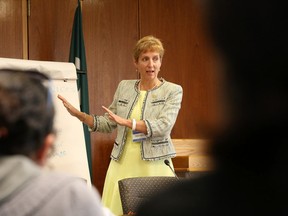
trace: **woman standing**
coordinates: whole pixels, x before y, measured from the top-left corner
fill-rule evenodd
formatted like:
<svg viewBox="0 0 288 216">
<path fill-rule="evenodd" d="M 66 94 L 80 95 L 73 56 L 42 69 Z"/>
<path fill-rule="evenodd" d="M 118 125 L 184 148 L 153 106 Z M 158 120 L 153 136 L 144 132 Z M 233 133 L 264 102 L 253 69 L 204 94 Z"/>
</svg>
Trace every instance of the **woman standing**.
<svg viewBox="0 0 288 216">
<path fill-rule="evenodd" d="M 181 86 L 164 80 L 163 78 L 158 78 L 164 53 L 164 49 L 160 40 L 152 36 L 146 36 L 138 41 L 134 49 L 134 62 L 136 69 L 140 75 L 140 80 L 124 80 L 120 82 L 114 96 L 112 104 L 107 108 L 103 106 L 103 108 L 106 112 L 104 116 L 91 115 L 81 112 L 71 105 L 66 99 L 59 95 L 59 97 L 70 114 L 76 117 L 88 126 L 91 131 L 104 132 L 110 132 L 117 128 L 117 135 L 111 155 L 111 161 L 107 172 L 104 186 L 102 199 L 105 206 L 109 208 L 114 214 L 119 215 L 123 214 L 121 202 L 118 187 L 118 180 L 130 177 L 149 176 L 173 176 L 171 170 L 166 167 L 163 160 L 168 159 L 172 165 L 171 158 L 176 156 L 175 150 L 170 137 L 171 131 L 176 121 L 181 104 L 183 91 Z"/>
</svg>

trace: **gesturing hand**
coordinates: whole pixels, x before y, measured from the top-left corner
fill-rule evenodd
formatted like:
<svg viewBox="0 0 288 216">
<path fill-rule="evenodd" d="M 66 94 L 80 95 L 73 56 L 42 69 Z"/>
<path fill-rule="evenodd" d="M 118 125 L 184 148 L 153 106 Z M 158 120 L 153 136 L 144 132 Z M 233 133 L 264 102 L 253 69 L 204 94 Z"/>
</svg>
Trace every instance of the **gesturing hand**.
<svg viewBox="0 0 288 216">
<path fill-rule="evenodd" d="M 72 116 L 76 116 L 77 118 L 77 115 L 80 111 L 77 109 L 66 100 L 63 96 L 59 95 L 57 97 L 61 100 L 64 106 L 67 110 Z"/>
<path fill-rule="evenodd" d="M 124 125 L 124 124 L 126 121 L 127 120 L 115 114 L 107 108 L 104 106 L 101 107 L 107 112 L 109 116 L 108 115 L 109 119 L 110 119 L 120 125 Z"/>
</svg>

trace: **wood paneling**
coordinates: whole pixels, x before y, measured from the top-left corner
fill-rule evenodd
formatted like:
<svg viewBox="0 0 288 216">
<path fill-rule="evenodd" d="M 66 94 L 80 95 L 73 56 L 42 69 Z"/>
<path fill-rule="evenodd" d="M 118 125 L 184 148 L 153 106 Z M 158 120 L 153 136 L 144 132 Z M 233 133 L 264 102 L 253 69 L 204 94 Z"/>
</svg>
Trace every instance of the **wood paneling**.
<svg viewBox="0 0 288 216">
<path fill-rule="evenodd" d="M 54 0 L 44 1 L 34 0 L 30 0 L 30 10 L 31 12 L 29 18 L 29 60 L 40 60 L 53 61 L 68 62 L 69 58 L 70 44 L 74 15 L 75 10 L 77 6 L 77 1 L 65 0 Z"/>
<path fill-rule="evenodd" d="M 0 56 L 10 58 L 23 58 L 23 28 L 22 21 L 23 23 L 22 4 L 23 2 L 20 0 L 0 0 L 0 33 L 1 31 L 0 38 Z"/>
<path fill-rule="evenodd" d="M 137 9 L 138 9 L 137 1 L 133 0 L 84 0 L 82 4 L 83 23 L 88 69 L 90 108 L 90 113 L 103 114 L 102 105 L 109 106 L 111 103 L 117 86 L 121 79 L 136 79 L 137 77 L 133 63 L 132 53 L 133 47 L 138 39 Z M 93 178 L 94 185 L 102 192 L 104 181 L 110 159 L 110 155 L 114 142 L 116 130 L 113 134 L 92 133 L 91 135 Z"/>
<path fill-rule="evenodd" d="M 161 69 L 160 76 L 169 81 L 180 84 L 183 88 L 183 97 L 182 106 L 175 126 L 172 132 L 172 138 L 204 138 L 208 136 L 210 130 L 217 125 L 218 118 L 217 101 L 217 75 L 214 70 L 214 63 L 212 60 L 211 52 L 208 41 L 204 33 L 199 5 L 197 5 L 195 0 L 181 0 L 177 1 L 173 0 L 140 0 L 140 30 L 141 36 L 152 34 L 162 39 L 166 51 Z"/>
</svg>

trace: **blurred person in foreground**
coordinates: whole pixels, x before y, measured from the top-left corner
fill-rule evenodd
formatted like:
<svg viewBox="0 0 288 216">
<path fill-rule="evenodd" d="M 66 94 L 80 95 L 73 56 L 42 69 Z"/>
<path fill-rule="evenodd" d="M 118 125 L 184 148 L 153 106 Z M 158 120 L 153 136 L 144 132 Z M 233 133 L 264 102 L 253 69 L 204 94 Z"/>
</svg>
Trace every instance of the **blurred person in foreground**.
<svg viewBox="0 0 288 216">
<path fill-rule="evenodd" d="M 54 106 L 52 102 L 52 96 L 49 89 L 49 78 L 43 74 L 35 71 L 25 71 L 7 70 L 1 69 L 0 72 L 0 215 L 10 216 L 39 215 L 43 216 L 47 215 L 60 216 L 66 215 L 73 216 L 94 216 L 111 215 L 109 211 L 102 207 L 99 194 L 94 188 L 89 188 L 85 182 L 79 178 L 42 169 L 46 163 L 48 157 L 52 152 L 55 135 L 53 132 Z"/>
<path fill-rule="evenodd" d="M 208 175 L 200 178 L 186 181 L 155 196 L 141 206 L 136 213 L 140 216 L 211 215 L 277 215 L 288 215 L 287 195 L 288 191 L 287 165 L 288 161 L 288 139 L 287 135 L 288 115 L 288 68 L 287 63 L 288 53 L 286 24 L 287 20 L 285 1 L 217 0 L 207 0 L 202 2 L 204 17 L 216 49 L 223 64 L 223 77 L 224 81 L 223 92 L 225 97 L 227 122 L 223 126 L 223 130 L 219 131 L 213 136 L 210 152 L 215 164 L 215 169 Z"/>
</svg>

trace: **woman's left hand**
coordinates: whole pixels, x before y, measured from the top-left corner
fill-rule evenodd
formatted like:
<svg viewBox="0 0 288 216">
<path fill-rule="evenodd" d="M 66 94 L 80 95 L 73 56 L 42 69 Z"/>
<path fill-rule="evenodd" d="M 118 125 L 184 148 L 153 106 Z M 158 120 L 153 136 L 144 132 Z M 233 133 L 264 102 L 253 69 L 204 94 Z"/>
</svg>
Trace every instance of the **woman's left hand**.
<svg viewBox="0 0 288 216">
<path fill-rule="evenodd" d="M 125 123 L 127 120 L 115 114 L 107 108 L 104 106 L 101 107 L 107 112 L 109 116 L 108 116 L 110 120 L 114 121 L 115 122 L 120 125 L 125 125 Z"/>
</svg>

